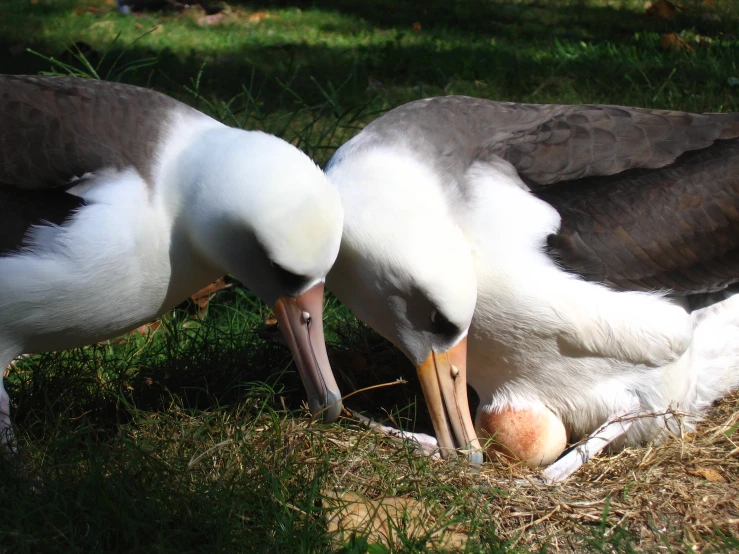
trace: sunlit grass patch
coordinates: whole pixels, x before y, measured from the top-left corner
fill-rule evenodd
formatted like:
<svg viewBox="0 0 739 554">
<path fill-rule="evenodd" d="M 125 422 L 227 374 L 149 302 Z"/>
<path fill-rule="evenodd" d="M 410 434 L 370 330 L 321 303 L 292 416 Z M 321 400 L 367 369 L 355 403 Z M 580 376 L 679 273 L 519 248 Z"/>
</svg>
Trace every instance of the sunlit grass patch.
<svg viewBox="0 0 739 554">
<path fill-rule="evenodd" d="M 685 2 L 673 20 L 647 17 L 644 2 L 586 0 L 431 2 L 421 5 L 380 1 L 367 3 L 333 0 L 288 3 L 269 7 L 251 2 L 234 2 L 211 24 L 203 23 L 203 9 L 142 13 L 140 17 L 119 15 L 110 0 L 39 0 L 36 4 L 22 0 L 8 0 L 0 5 L 0 63 L 9 70 L 46 67 L 23 51 L 27 47 L 58 57 L 66 57 L 65 48 L 83 44 L 88 57 L 95 62 L 115 42 L 114 51 L 128 47 L 123 61 L 158 58 L 157 66 L 128 78 L 174 91 L 206 64 L 203 86 L 221 99 L 232 98 L 247 83 L 268 93 L 261 98 L 270 112 L 290 110 L 290 96 L 282 94 L 286 84 L 308 106 L 324 100 L 320 88 L 341 87 L 340 104 L 344 109 L 373 100 L 386 107 L 426 95 L 467 94 L 503 100 L 546 102 L 608 102 L 616 96 L 624 103 L 700 110 L 701 105 L 736 106 L 736 97 L 727 81 L 737 73 L 737 5 L 727 0 L 710 3 Z M 671 32 L 691 46 L 689 51 L 664 48 L 661 36 Z"/>
</svg>

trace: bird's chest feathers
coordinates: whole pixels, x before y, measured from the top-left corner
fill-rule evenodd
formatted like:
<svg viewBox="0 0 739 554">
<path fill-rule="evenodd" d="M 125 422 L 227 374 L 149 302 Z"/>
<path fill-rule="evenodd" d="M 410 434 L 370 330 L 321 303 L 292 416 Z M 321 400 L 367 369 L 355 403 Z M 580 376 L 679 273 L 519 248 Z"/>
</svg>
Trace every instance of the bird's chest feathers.
<svg viewBox="0 0 739 554">
<path fill-rule="evenodd" d="M 164 304 L 171 281 L 170 250 L 170 222 L 147 187 L 135 172 L 123 172 L 114 179 L 83 194 L 87 203 L 65 226 L 42 226 L 35 229 L 29 241 L 30 249 L 16 255 L 0 259 L 0 282 L 4 290 L 2 310 L 25 344 L 24 351 L 62 349 L 117 335 L 148 320 L 152 315 L 164 312 Z"/>
<path fill-rule="evenodd" d="M 560 360 L 558 338 L 562 325 L 555 308 L 549 300 L 531 293 L 536 290 L 526 286 L 523 279 L 518 279 L 515 272 L 509 273 L 503 270 L 487 272 L 486 277 L 479 280 L 477 303 L 470 330 L 469 353 L 469 381 L 474 386 L 478 372 L 489 387 L 493 381 L 503 382 L 532 373 L 540 372 L 547 369 L 556 370 L 553 366 Z"/>
</svg>

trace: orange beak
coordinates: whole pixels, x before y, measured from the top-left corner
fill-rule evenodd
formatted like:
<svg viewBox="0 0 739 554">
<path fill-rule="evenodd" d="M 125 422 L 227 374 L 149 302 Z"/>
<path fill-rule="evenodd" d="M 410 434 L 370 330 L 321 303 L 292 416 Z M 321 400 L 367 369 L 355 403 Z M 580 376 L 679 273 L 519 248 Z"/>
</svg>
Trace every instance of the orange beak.
<svg viewBox="0 0 739 554">
<path fill-rule="evenodd" d="M 476 435 L 470 414 L 466 386 L 466 369 L 467 337 L 444 353 L 431 352 L 425 360 L 416 367 L 427 404 L 436 433 L 442 457 L 447 458 L 455 457 L 457 448 L 463 450 L 472 464 L 478 465 L 482 463 L 483 455 L 481 447 Z"/>
<path fill-rule="evenodd" d="M 322 415 L 323 421 L 328 423 L 336 420 L 341 412 L 342 406 L 341 396 L 330 366 L 326 350 L 323 328 L 323 304 L 324 284 L 320 283 L 297 297 L 283 297 L 277 300 L 274 310 L 279 325 L 293 354 L 300 376 L 308 395 L 308 402 L 313 416 Z"/>
</svg>

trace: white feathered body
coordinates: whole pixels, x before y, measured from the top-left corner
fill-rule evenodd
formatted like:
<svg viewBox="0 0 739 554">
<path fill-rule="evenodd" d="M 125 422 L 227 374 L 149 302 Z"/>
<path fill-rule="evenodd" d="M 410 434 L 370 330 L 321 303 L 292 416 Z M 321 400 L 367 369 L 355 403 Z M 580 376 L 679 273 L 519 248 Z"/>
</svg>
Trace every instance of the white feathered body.
<svg viewBox="0 0 739 554">
<path fill-rule="evenodd" d="M 559 228 L 559 215 L 552 207 L 530 194 L 522 183 L 489 166 L 470 168 L 467 187 L 474 192 L 458 219 L 474 254 L 478 296 L 468 344 L 468 382 L 480 396 L 482 411 L 549 409 L 563 422 L 570 442 L 589 435 L 615 413 L 662 414 L 672 410 L 695 415 L 720 396 L 739 386 L 739 298 L 731 298 L 690 314 L 685 300 L 658 294 L 638 292 L 618 292 L 563 271 L 544 253 L 547 236 Z M 677 432 L 678 421 L 667 416 L 639 418 L 627 432 L 626 443 L 635 444 L 654 438 L 666 426 Z M 695 416 L 681 419 L 688 427 L 696 421 Z"/>
<path fill-rule="evenodd" d="M 218 273 L 191 271 L 203 265 L 197 262 L 185 272 L 187 282 L 172 282 L 170 251 L 176 214 L 168 197 L 169 190 L 157 183 L 152 187 L 133 168 L 121 171 L 108 170 L 87 176 L 68 192 L 83 198 L 87 204 L 62 226 L 44 225 L 33 228 L 24 249 L 15 254 L 0 257 L 0 314 L 1 344 L 16 353 L 64 349 L 111 337 L 143 323 L 163 312 Z M 204 118 L 199 122 L 190 118 L 191 131 L 186 125 L 175 125 L 180 135 L 163 157 L 163 164 L 177 157 L 203 123 L 215 126 L 217 122 Z"/>
<path fill-rule="evenodd" d="M 341 216 L 338 196 L 311 159 L 291 145 L 269 134 L 232 129 L 194 110 L 172 111 L 167 134 L 158 153 L 152 182 L 146 182 L 134 168 L 101 171 L 86 175 L 67 192 L 83 198 L 86 203 L 64 225 L 34 225 L 21 251 L 0 257 L 0 364 L 19 354 L 72 348 L 119 335 L 170 310 L 200 288 L 227 272 L 235 275 L 262 297 L 271 298 L 273 284 L 259 272 L 266 261 L 254 258 L 248 238 L 253 234 L 269 246 L 278 263 L 296 250 L 301 255 L 289 258 L 290 267 L 306 275 L 325 275 L 337 251 Z M 275 225 L 283 214 L 293 214 L 286 223 Z M 326 192 L 333 202 L 319 203 Z M 324 236 L 336 237 L 328 246 Z"/>
</svg>

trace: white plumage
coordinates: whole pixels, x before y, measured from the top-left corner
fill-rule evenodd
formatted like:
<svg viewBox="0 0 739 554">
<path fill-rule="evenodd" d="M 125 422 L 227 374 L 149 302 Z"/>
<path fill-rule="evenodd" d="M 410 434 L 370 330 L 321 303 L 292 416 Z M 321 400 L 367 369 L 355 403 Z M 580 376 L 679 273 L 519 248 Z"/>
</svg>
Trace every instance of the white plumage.
<svg viewBox="0 0 739 554">
<path fill-rule="evenodd" d="M 5 77 L 0 83 L 0 115 L 4 124 L 0 155 L 6 162 L 0 171 L 0 215 L 0 246 L 9 244 L 27 228 L 24 240 L 0 254 L 0 369 L 20 354 L 72 348 L 110 338 L 152 320 L 226 272 L 232 274 L 275 309 L 308 391 L 312 410 L 334 420 L 341 408 L 340 395 L 329 366 L 322 331 L 323 282 L 339 250 L 343 213 L 338 193 L 310 158 L 285 141 L 264 133 L 232 129 L 163 95 L 142 89 L 76 79 Z M 108 127 L 96 114 L 124 114 L 125 121 L 138 118 L 137 135 L 127 135 L 111 121 Z M 10 429 L 9 400 L 0 378 L 0 430 Z M 46 138 L 40 143 L 26 142 L 29 160 L 19 160 L 14 148 L 28 136 Z M 74 206 L 65 213 L 60 198 Z M 83 167 L 82 177 L 68 174 Z M 52 216 L 62 220 L 59 224 L 48 223 Z M 69 102 L 73 102 L 77 112 L 69 112 Z M 49 146 L 62 144 L 61 152 Z"/>
<path fill-rule="evenodd" d="M 737 114 L 711 116 L 711 128 L 697 115 L 594 106 L 539 106 L 493 103 L 458 96 L 412 102 L 375 121 L 334 155 L 326 173 L 339 188 L 346 211 L 341 251 L 327 285 L 362 319 L 399 347 L 420 368 L 426 356 L 461 347 L 467 334 L 467 380 L 481 397 L 475 427 L 481 441 L 494 434 L 494 445 L 534 465 L 547 465 L 561 455 L 567 445 L 595 432 L 602 424 L 626 415 L 664 414 L 672 410 L 695 414 L 739 384 L 739 300 L 731 297 L 731 261 L 719 267 L 720 284 L 689 264 L 678 265 L 669 278 L 689 280 L 698 290 L 712 292 L 703 298 L 712 306 L 691 313 L 689 290 L 675 297 L 666 290 L 629 290 L 621 275 L 646 275 L 658 280 L 667 268 L 663 259 L 699 258 L 687 246 L 678 252 L 681 233 L 704 234 L 703 221 L 686 211 L 693 228 L 686 231 L 683 218 L 666 224 L 676 238 L 637 236 L 640 223 L 650 221 L 649 205 L 638 204 L 631 192 L 635 178 L 653 179 L 655 194 L 683 185 L 710 199 L 690 171 L 701 163 L 718 175 L 710 184 L 722 193 L 739 186 L 739 175 L 702 158 L 716 140 L 725 149 L 736 148 Z M 469 436 L 448 431 L 450 421 L 465 418 L 464 408 L 431 397 L 424 386 L 438 435 L 455 436 L 453 445 L 439 436 L 441 448 L 478 446 Z M 678 424 L 663 415 L 637 419 L 612 437 L 617 445 L 641 443 Z M 583 224 L 559 204 L 557 182 L 594 191 L 588 198 L 594 216 L 579 212 Z M 621 240 L 625 251 L 576 249 L 590 240 Z M 575 227 L 580 234 L 572 251 L 557 252 L 555 238 Z M 709 222 L 703 241 L 732 241 L 730 230 Z M 602 267 L 604 276 L 586 281 L 574 268 Z M 440 312 L 450 325 L 440 330 L 431 316 Z M 601 211 L 611 217 L 612 228 L 598 226 Z M 652 254 L 643 245 L 652 239 L 663 249 Z M 632 207 L 609 211 L 611 199 Z M 655 168 L 638 174 L 622 170 L 631 167 Z M 733 196 L 722 204 L 731 219 Z M 694 158 L 678 157 L 688 150 L 700 150 Z M 443 386 L 446 371 L 438 370 L 435 379 Z M 668 142 L 664 137 L 684 133 Z M 626 226 L 634 220 L 637 232 Z"/>
</svg>

